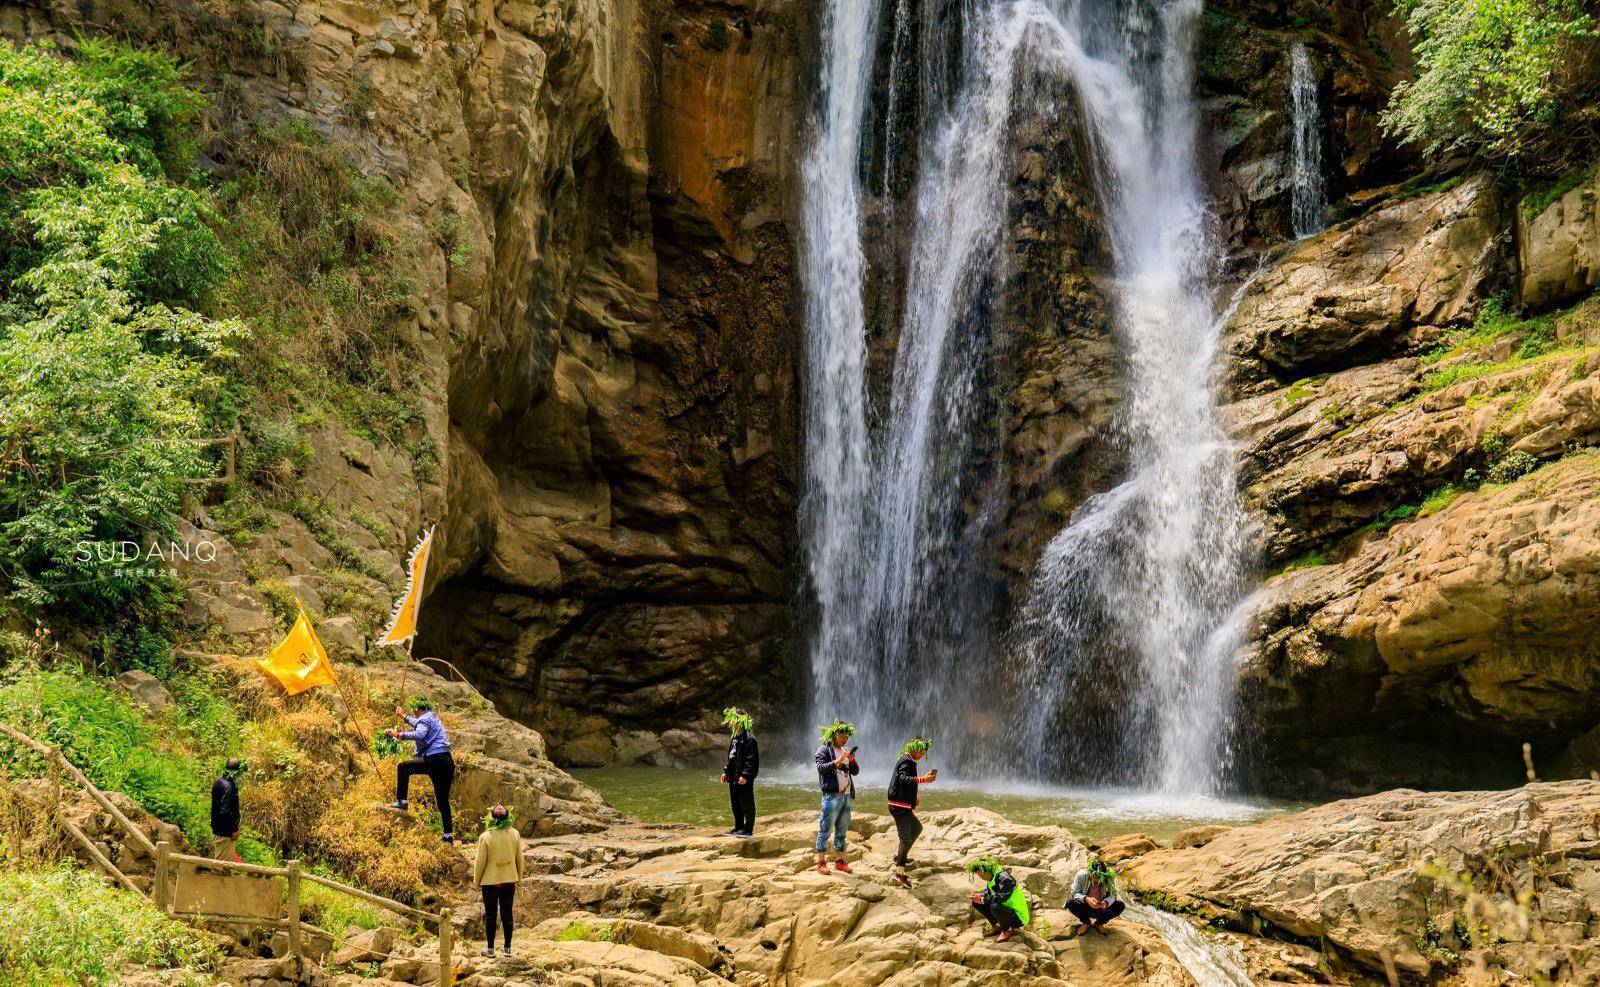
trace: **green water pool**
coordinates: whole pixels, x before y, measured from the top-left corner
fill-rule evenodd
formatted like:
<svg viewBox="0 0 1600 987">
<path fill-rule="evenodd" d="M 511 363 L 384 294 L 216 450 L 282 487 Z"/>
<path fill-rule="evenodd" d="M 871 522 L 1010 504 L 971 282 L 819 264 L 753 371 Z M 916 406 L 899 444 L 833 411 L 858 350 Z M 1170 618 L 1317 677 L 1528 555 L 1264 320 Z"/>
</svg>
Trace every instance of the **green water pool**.
<svg viewBox="0 0 1600 987">
<path fill-rule="evenodd" d="M 925 811 L 981 806 L 1028 825 L 1062 825 L 1081 839 L 1092 841 L 1130 832 L 1142 832 L 1164 842 L 1187 827 L 1211 823 L 1244 824 L 1274 813 L 1305 808 L 1305 804 L 1261 799 L 1196 796 L 1173 797 L 1156 793 L 1027 785 L 978 779 L 942 779 L 921 789 L 921 806 Z M 725 828 L 730 820 L 727 790 L 713 770 L 630 767 L 574 770 L 570 773 L 599 791 L 619 810 L 641 820 Z M 757 783 L 757 814 L 817 809 L 819 798 L 810 770 L 802 766 L 763 773 Z M 883 782 L 864 775 L 857 803 L 857 811 L 886 812 Z"/>
</svg>

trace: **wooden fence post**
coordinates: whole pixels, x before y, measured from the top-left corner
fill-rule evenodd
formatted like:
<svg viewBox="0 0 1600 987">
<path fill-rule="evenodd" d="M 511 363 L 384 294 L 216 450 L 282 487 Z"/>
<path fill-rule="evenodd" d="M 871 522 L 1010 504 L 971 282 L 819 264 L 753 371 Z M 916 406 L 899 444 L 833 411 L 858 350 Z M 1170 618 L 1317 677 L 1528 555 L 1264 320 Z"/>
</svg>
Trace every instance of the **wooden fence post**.
<svg viewBox="0 0 1600 987">
<path fill-rule="evenodd" d="M 304 964 L 301 948 L 301 896 L 300 863 L 297 859 L 286 862 L 287 876 L 287 928 L 289 951 L 294 958 L 297 979 L 302 979 L 304 975 Z"/>
<path fill-rule="evenodd" d="M 153 890 L 156 906 L 162 913 L 170 916 L 173 911 L 173 877 L 170 856 L 172 849 L 170 841 L 162 840 L 157 843 L 156 852 L 154 886 Z"/>
<path fill-rule="evenodd" d="M 439 981 L 440 987 L 454 987 L 455 982 L 452 958 L 453 936 L 452 913 L 451 908 L 445 907 L 440 911 L 439 930 L 439 940 L 440 960 Z"/>
</svg>

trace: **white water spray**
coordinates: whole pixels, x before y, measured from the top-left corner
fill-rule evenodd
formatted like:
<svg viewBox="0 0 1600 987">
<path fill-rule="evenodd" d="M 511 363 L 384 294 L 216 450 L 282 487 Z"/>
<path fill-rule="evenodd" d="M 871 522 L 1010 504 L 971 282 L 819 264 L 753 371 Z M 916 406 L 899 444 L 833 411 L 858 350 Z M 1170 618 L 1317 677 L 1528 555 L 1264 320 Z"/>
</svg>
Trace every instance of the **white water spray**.
<svg viewBox="0 0 1600 987">
<path fill-rule="evenodd" d="M 863 285 L 865 266 L 861 237 L 861 194 L 858 169 L 879 0 L 830 0 L 824 18 L 824 64 L 819 108 L 803 170 L 803 277 L 806 290 L 805 375 L 805 476 L 800 519 L 820 620 L 813 646 L 816 656 L 856 655 L 861 648 L 851 639 L 859 624 L 849 617 L 861 560 L 857 550 L 865 492 L 868 441 L 865 407 L 866 348 Z"/>
<path fill-rule="evenodd" d="M 1320 232 L 1324 226 L 1325 206 L 1324 178 L 1322 171 L 1322 149 L 1321 126 L 1316 77 L 1308 49 L 1304 43 L 1296 42 L 1291 47 L 1290 91 L 1292 108 L 1292 166 L 1291 221 L 1295 237 L 1302 238 Z"/>
<path fill-rule="evenodd" d="M 974 711 L 971 690 L 994 682 L 991 668 L 956 667 L 961 655 L 937 650 L 971 607 L 950 571 L 962 561 L 958 543 L 982 521 L 962 517 L 965 466 L 980 398 L 975 389 L 990 340 L 989 286 L 997 282 L 1008 215 L 1012 124 L 1018 113 L 1039 112 L 1067 85 L 1089 145 L 1114 274 L 1108 288 L 1127 384 L 1117 430 L 1129 463 L 1128 479 L 1085 505 L 1045 551 L 1018 629 L 1016 683 L 988 715 L 1011 718 L 985 759 L 992 770 L 1062 772 L 1083 780 L 1132 782 L 1170 792 L 1207 793 L 1219 787 L 1231 698 L 1232 610 L 1239 593 L 1241 516 L 1233 483 L 1232 452 L 1216 419 L 1210 378 L 1216 340 L 1206 208 L 1193 171 L 1197 122 L 1190 71 L 1200 0 L 994 0 L 986 6 L 960 2 L 964 41 L 960 83 L 922 158 L 888 411 L 876 443 L 866 440 L 860 206 L 856 175 L 872 27 L 851 0 L 836 0 L 828 25 L 824 117 L 807 163 L 808 414 L 805 534 L 820 616 L 812 654 L 814 715 L 854 717 L 880 745 L 888 734 L 926 726 L 949 732 Z M 1108 718 L 1094 702 L 1109 697 L 1117 714 Z"/>
</svg>

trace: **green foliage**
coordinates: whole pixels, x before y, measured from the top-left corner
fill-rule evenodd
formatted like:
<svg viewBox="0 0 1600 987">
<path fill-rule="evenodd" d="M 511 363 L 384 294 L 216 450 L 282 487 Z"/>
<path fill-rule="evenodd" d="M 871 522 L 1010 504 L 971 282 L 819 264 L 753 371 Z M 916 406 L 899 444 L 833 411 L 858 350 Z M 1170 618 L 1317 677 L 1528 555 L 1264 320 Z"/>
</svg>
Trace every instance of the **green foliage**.
<svg viewBox="0 0 1600 987">
<path fill-rule="evenodd" d="M 553 941 L 562 942 L 588 941 L 607 942 L 615 941 L 618 928 L 617 924 L 591 924 L 579 921 L 572 923 L 556 934 Z"/>
<path fill-rule="evenodd" d="M 1285 564 L 1279 572 L 1285 573 L 1320 567 L 1328 564 L 1329 560 L 1324 550 L 1320 549 L 1313 549 Z"/>
<path fill-rule="evenodd" d="M 207 847 L 210 839 L 209 790 L 214 777 L 198 758 L 164 747 L 154 726 L 128 698 L 74 672 L 31 669 L 0 687 L 0 705 L 19 726 L 45 742 L 59 745 L 97 786 L 129 795 L 156 816 L 181 828 L 193 847 Z M 207 741 L 216 749 L 233 745 L 234 738 L 210 736 Z"/>
<path fill-rule="evenodd" d="M 1595 25 L 1582 0 L 1399 0 L 1395 10 L 1406 17 L 1419 73 L 1416 82 L 1398 84 L 1383 118 L 1386 128 L 1435 152 L 1466 148 L 1501 154 L 1516 154 L 1533 132 L 1558 122 L 1563 93 L 1560 76 L 1572 41 L 1591 34 Z"/>
<path fill-rule="evenodd" d="M 1365 526 L 1361 530 L 1381 533 L 1385 532 L 1397 524 L 1415 518 L 1420 510 L 1419 505 L 1409 504 L 1396 506 Z"/>
<path fill-rule="evenodd" d="M 707 50 L 718 52 L 725 52 L 729 46 L 729 34 L 726 22 L 721 18 L 715 18 L 709 22 L 705 33 L 701 39 L 701 47 Z"/>
<path fill-rule="evenodd" d="M 1585 167 L 1568 171 L 1552 181 L 1541 186 L 1530 189 L 1525 195 L 1520 204 L 1524 219 L 1530 221 L 1543 213 L 1558 200 L 1590 178 L 1594 173 L 1594 168 Z"/>
<path fill-rule="evenodd" d="M 213 466 L 194 441 L 209 432 L 203 404 L 218 383 L 217 369 L 242 327 L 187 309 L 207 298 L 226 270 L 225 258 L 207 223 L 211 213 L 205 195 L 183 184 L 199 95 L 179 84 L 179 68 L 164 56 L 90 40 L 71 61 L 48 46 L 0 47 L 0 317 L 0 588 L 25 606 L 159 623 L 175 588 L 161 572 L 139 568 L 119 575 L 93 557 L 92 544 L 172 535 L 187 481 L 209 474 Z"/>
<path fill-rule="evenodd" d="M 1488 482 L 1499 484 L 1508 484 L 1535 470 L 1539 464 L 1537 458 L 1525 451 L 1517 451 L 1503 455 L 1490 464 L 1485 473 Z"/>
<path fill-rule="evenodd" d="M 1446 484 L 1433 492 L 1423 501 L 1418 510 L 1417 517 L 1428 517 L 1443 510 L 1465 491 L 1457 486 L 1450 484 Z"/>
<path fill-rule="evenodd" d="M 275 425 L 247 427 L 248 448 L 243 465 L 250 480 L 280 487 L 303 465 L 310 449 L 282 406 L 287 399 L 306 409 L 329 408 L 345 426 L 370 439 L 396 441 L 421 415 L 404 373 L 398 325 L 414 309 L 413 284 L 405 272 L 411 257 L 410 244 L 392 224 L 397 191 L 385 181 L 368 179 L 346 159 L 345 151 L 306 125 L 297 123 L 261 132 L 239 145 L 239 175 L 221 190 L 218 203 L 219 224 L 234 260 L 219 303 L 228 314 L 248 319 L 257 329 L 233 380 L 242 404 L 271 403 L 251 416 Z M 471 259 L 458 217 L 435 230 L 459 264 Z"/>
<path fill-rule="evenodd" d="M 1438 363 L 1450 357 L 1462 357 L 1483 352 L 1492 344 L 1506 336 L 1515 335 L 1517 345 L 1508 359 L 1496 361 L 1481 360 L 1463 360 L 1430 372 L 1422 380 L 1420 393 L 1431 393 L 1463 381 L 1476 379 L 1509 370 L 1558 351 L 1555 333 L 1556 314 L 1525 318 L 1508 309 L 1509 299 L 1504 293 L 1485 301 L 1471 328 L 1450 337 L 1445 344 L 1423 356 L 1424 363 Z"/>
<path fill-rule="evenodd" d="M 210 982 L 203 974 L 214 967 L 221 954 L 215 943 L 186 925 L 163 915 L 152 904 L 137 894 L 107 887 L 98 876 L 66 865 L 52 870 L 10 872 L 0 884 L 0 968 L 5 971 L 5 983 L 17 987 L 53 987 L 70 984 L 112 984 L 120 982 L 124 963 L 189 971 L 189 984 Z"/>
</svg>

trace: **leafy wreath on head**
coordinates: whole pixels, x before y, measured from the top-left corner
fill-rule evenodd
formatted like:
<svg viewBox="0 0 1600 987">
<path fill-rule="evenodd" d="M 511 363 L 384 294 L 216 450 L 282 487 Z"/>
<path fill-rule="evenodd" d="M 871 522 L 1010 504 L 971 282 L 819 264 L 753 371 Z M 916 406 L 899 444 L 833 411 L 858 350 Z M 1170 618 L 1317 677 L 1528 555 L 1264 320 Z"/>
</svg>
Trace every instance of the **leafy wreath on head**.
<svg viewBox="0 0 1600 987">
<path fill-rule="evenodd" d="M 966 868 L 967 874 L 987 873 L 991 879 L 999 874 L 1003 868 L 995 857 L 989 855 L 985 855 L 977 858 L 969 863 Z"/>
<path fill-rule="evenodd" d="M 741 732 L 753 732 L 754 722 L 753 716 L 744 709 L 737 707 L 729 707 L 722 712 L 722 723 L 726 726 L 736 727 Z"/>
<path fill-rule="evenodd" d="M 908 755 L 914 753 L 927 753 L 931 747 L 931 743 L 928 738 L 919 736 L 913 738 L 904 745 L 901 752 L 902 756 Z"/>
<path fill-rule="evenodd" d="M 419 695 L 414 695 L 407 701 L 407 708 L 414 714 L 426 711 L 434 711 L 437 707 L 433 700 L 425 696 Z"/>
<path fill-rule="evenodd" d="M 830 743 L 836 733 L 844 733 L 848 739 L 856 734 L 856 728 L 854 724 L 835 718 L 831 724 L 820 728 L 821 732 L 820 736 L 823 743 Z"/>
<path fill-rule="evenodd" d="M 485 829 L 505 829 L 510 827 L 514 819 L 514 808 L 506 806 L 506 815 L 502 817 L 496 817 L 491 809 L 485 816 L 483 820 Z"/>
<path fill-rule="evenodd" d="M 1116 875 L 1109 865 L 1099 857 L 1091 857 L 1087 865 L 1087 869 L 1091 876 L 1098 880 L 1103 890 L 1108 894 L 1116 893 Z"/>
</svg>

